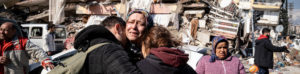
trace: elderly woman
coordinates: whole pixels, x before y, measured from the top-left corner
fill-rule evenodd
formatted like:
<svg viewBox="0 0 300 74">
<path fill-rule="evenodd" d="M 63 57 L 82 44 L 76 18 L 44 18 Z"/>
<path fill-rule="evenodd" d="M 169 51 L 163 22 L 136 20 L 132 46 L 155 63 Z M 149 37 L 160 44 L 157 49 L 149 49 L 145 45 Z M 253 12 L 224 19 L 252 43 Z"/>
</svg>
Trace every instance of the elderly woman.
<svg viewBox="0 0 300 74">
<path fill-rule="evenodd" d="M 147 33 L 141 38 L 143 39 L 142 44 L 142 52 L 145 59 L 142 60 L 137 63 L 138 66 L 144 74 L 196 74 L 196 72 L 187 64 L 188 56 L 188 55 L 178 49 L 174 48 L 175 47 L 181 44 L 179 43 L 181 42 L 172 39 L 171 34 L 166 28 L 159 26 L 155 26 L 150 29 L 148 33 Z"/>
<path fill-rule="evenodd" d="M 199 74 L 245 74 L 244 66 L 243 65 L 240 60 L 236 57 L 231 56 L 228 51 L 228 47 L 229 43 L 228 42 L 224 37 L 218 36 L 213 39 L 212 51 L 212 55 L 203 56 L 199 61 L 197 65 L 196 72 Z"/>
</svg>

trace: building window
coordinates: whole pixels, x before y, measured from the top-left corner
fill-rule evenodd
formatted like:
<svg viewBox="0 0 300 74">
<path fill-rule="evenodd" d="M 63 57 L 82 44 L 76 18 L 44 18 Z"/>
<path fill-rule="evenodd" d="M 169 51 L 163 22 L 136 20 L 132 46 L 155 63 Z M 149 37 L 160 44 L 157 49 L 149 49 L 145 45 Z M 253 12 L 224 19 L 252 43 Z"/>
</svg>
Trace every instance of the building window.
<svg viewBox="0 0 300 74">
<path fill-rule="evenodd" d="M 56 39 L 62 39 L 66 38 L 66 32 L 65 28 L 60 27 L 56 27 L 55 31 L 55 35 Z"/>
<path fill-rule="evenodd" d="M 33 27 L 31 31 L 31 38 L 42 38 L 43 33 L 42 32 L 43 28 L 42 30 L 42 27 Z"/>
<path fill-rule="evenodd" d="M 23 36 L 26 37 L 28 37 L 29 31 L 29 27 L 22 27 Z"/>
</svg>

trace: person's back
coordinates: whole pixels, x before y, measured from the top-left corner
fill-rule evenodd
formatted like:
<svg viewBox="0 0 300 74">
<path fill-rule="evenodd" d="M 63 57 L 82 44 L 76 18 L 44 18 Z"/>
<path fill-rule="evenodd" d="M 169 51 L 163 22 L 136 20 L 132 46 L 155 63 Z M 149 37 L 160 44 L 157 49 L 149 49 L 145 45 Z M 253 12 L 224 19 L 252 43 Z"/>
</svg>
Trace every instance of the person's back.
<svg viewBox="0 0 300 74">
<path fill-rule="evenodd" d="M 157 26 L 150 28 L 149 32 L 144 35 L 142 39 L 145 41 L 142 41 L 142 48 L 143 46 L 142 52 L 144 57 L 145 58 L 137 63 L 138 66 L 144 74 L 196 74 L 196 73 L 187 63 L 188 59 L 189 59 L 187 54 L 178 49 L 174 48 L 175 47 L 180 45 L 180 42 L 172 39 L 171 33 L 165 28 L 161 26 Z"/>
</svg>

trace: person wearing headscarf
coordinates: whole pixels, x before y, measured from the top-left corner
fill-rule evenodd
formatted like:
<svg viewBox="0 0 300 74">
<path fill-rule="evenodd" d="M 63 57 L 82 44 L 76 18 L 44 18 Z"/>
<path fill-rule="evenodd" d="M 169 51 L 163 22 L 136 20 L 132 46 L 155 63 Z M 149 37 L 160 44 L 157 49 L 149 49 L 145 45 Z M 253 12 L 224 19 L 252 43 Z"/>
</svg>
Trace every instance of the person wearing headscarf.
<svg viewBox="0 0 300 74">
<path fill-rule="evenodd" d="M 141 49 L 141 45 L 140 44 L 142 35 L 143 35 L 153 26 L 153 22 L 151 17 L 149 13 L 145 10 L 141 9 L 134 9 L 128 13 L 126 19 L 126 26 L 125 30 L 126 36 L 128 40 L 127 46 L 126 49 L 130 51 L 128 53 L 134 63 L 142 59 Z"/>
<path fill-rule="evenodd" d="M 211 55 L 203 56 L 199 61 L 197 64 L 196 71 L 199 74 L 245 74 L 244 66 L 243 65 L 240 60 L 236 57 L 231 56 L 228 49 L 229 44 L 225 37 L 219 36 L 218 36 L 214 38 L 212 42 L 212 53 Z"/>
</svg>

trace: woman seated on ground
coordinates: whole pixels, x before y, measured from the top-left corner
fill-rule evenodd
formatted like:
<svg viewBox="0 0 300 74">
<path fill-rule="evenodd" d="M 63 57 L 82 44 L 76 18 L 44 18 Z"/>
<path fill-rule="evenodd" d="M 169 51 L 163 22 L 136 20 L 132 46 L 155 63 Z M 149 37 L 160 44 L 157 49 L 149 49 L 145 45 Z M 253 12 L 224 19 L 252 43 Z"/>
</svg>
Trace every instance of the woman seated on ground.
<svg viewBox="0 0 300 74">
<path fill-rule="evenodd" d="M 212 51 L 212 55 L 203 56 L 199 61 L 197 65 L 196 72 L 199 74 L 245 74 L 244 66 L 243 65 L 240 60 L 236 57 L 231 56 L 229 52 L 228 51 L 228 47 L 229 43 L 228 42 L 225 38 L 221 36 L 218 36 L 213 39 Z"/>
<path fill-rule="evenodd" d="M 196 72 L 187 64 L 188 58 L 189 60 L 188 55 L 178 49 L 174 48 L 175 47 L 181 44 L 179 43 L 181 42 L 173 40 L 170 33 L 166 28 L 159 26 L 154 26 L 156 27 L 152 27 L 148 32 L 149 33 L 144 34 L 142 44 L 142 53 L 145 59 L 142 60 L 137 63 L 138 66 L 144 74 L 196 74 Z"/>
</svg>

